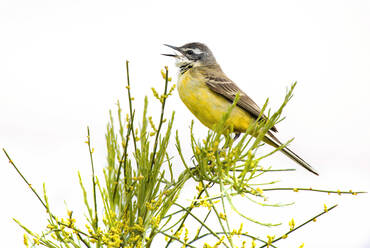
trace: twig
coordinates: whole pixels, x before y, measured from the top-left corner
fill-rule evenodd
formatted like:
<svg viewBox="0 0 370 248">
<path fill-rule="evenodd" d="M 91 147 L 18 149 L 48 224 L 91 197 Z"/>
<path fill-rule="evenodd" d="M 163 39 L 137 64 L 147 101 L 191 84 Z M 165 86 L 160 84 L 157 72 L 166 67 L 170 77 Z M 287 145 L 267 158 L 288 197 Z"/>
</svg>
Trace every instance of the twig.
<svg viewBox="0 0 370 248">
<path fill-rule="evenodd" d="M 157 232 L 160 233 L 164 235 L 165 236 L 169 237 L 171 241 L 174 240 L 175 240 L 181 243 L 182 244 L 184 245 L 181 247 L 187 247 L 196 248 L 196 247 L 191 245 L 184 242 L 178 238 L 172 235 L 170 235 L 164 232 L 160 231 Z"/>
<path fill-rule="evenodd" d="M 80 230 L 76 228 L 58 221 L 56 217 L 52 214 L 51 214 L 50 210 L 38 194 L 34 188 L 33 189 L 31 185 L 28 181 L 19 170 L 8 154 L 4 148 L 3 147 L 3 152 L 4 152 L 9 161 L 16 170 L 17 172 L 22 178 L 27 185 L 28 185 L 39 200 L 46 210 L 54 220 L 56 220 L 59 225 L 62 225 L 70 229 L 71 229 L 79 234 L 81 234 L 87 237 L 92 238 L 97 240 L 95 237 L 91 236 Z M 86 243 L 85 245 L 90 248 Z"/>
<path fill-rule="evenodd" d="M 187 218 L 190 214 L 190 213 L 193 208 L 188 209 L 190 210 L 185 210 L 186 212 L 181 223 L 175 233 L 176 233 L 180 230 Z M 201 196 L 205 190 L 204 191 L 204 187 L 199 193 L 196 199 L 200 199 Z M 169 246 L 173 239 L 171 237 L 170 239 L 167 243 L 165 247 L 166 248 Z"/>
<path fill-rule="evenodd" d="M 234 234 L 237 235 L 248 237 L 255 240 L 259 241 L 267 245 L 267 242 L 257 237 L 250 235 L 246 233 L 242 233 L 238 234 Z M 211 235 L 213 233 L 207 233 L 200 235 L 198 240 L 207 236 Z M 218 232 L 214 232 L 217 234 L 231 235 L 233 233 Z M 197 240 L 193 240 L 188 243 L 189 244 L 190 244 L 196 241 Z M 271 247 L 275 248 L 277 247 L 271 244 L 270 245 Z"/>
<path fill-rule="evenodd" d="M 130 132 L 132 128 L 133 121 L 135 113 L 134 111 L 133 116 L 131 119 L 131 121 L 127 130 L 125 141 L 126 142 L 125 145 L 124 153 L 123 153 L 121 158 L 119 162 L 119 166 L 115 183 L 115 187 L 113 193 L 113 202 L 114 200 L 116 195 L 119 179 L 122 167 L 123 164 L 125 169 L 126 169 L 127 163 L 127 154 L 129 138 Z M 124 160 L 124 165 L 123 162 L 123 158 Z M 125 186 L 126 188 L 126 184 L 125 182 Z"/>
<path fill-rule="evenodd" d="M 14 167 L 17 172 L 29 187 L 33 192 L 39 200 L 43 206 L 44 206 L 47 211 L 48 209 L 46 205 L 38 194 L 32 186 L 22 174 L 18 169 L 17 167 L 11 159 L 10 157 L 4 148 L 3 147 L 3 151 L 7 157 L 12 166 Z"/>
<path fill-rule="evenodd" d="M 152 169 L 154 164 L 156 151 L 157 149 L 159 136 L 161 128 L 163 123 L 164 111 L 167 97 L 168 79 L 168 68 L 166 65 L 165 70 L 165 86 L 164 90 L 163 99 L 162 105 L 160 118 L 156 134 L 155 141 L 154 145 L 152 158 L 151 163 L 151 169 Z M 149 179 L 150 178 L 146 179 L 149 180 Z"/>
<path fill-rule="evenodd" d="M 87 128 L 88 135 L 87 138 L 88 138 L 87 142 L 89 150 L 90 159 L 91 163 L 92 174 L 93 192 L 94 203 L 95 219 L 93 223 L 94 223 L 95 230 L 99 229 L 98 228 L 98 221 L 97 208 L 96 191 L 95 173 L 94 168 L 93 159 L 92 154 L 93 152 L 91 148 L 90 131 L 88 126 Z"/>
<path fill-rule="evenodd" d="M 343 191 L 337 190 L 338 191 L 328 190 L 324 190 L 309 188 L 269 188 L 267 189 L 263 189 L 263 191 L 271 191 L 284 190 L 288 190 L 296 192 L 301 191 L 310 191 L 317 192 L 328 193 L 343 194 L 350 194 L 354 195 L 359 194 L 366 193 L 368 192 L 362 191 L 355 192 L 351 190 L 347 191 Z"/>
<path fill-rule="evenodd" d="M 132 102 L 133 98 L 131 98 L 131 90 L 129 74 L 129 61 L 126 60 L 126 67 L 127 83 L 127 87 L 126 87 L 128 91 L 129 108 L 130 112 L 130 119 L 133 119 L 134 115 L 134 112 L 132 106 Z M 134 132 L 133 123 L 131 124 L 132 126 L 131 131 L 134 145 L 135 155 L 137 150 L 135 135 Z"/>
<path fill-rule="evenodd" d="M 333 206 L 327 209 L 326 209 L 320 213 L 295 228 L 287 232 L 283 235 L 276 239 L 271 242 L 270 245 L 282 239 L 287 237 L 288 235 L 289 234 L 293 232 L 302 227 L 310 222 L 315 220 L 317 218 L 333 209 L 338 206 L 337 204 Z M 262 248 L 265 247 L 270 244 L 266 244 L 260 247 L 258 248 Z"/>
</svg>

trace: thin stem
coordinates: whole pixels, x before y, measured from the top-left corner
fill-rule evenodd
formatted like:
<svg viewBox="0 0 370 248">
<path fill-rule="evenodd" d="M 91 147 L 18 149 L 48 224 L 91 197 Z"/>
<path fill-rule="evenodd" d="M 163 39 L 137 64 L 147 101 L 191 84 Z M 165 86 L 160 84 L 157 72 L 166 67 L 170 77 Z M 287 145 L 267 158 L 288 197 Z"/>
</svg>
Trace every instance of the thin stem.
<svg viewBox="0 0 370 248">
<path fill-rule="evenodd" d="M 239 235 L 251 238 L 252 239 L 259 241 L 267 245 L 267 242 L 261 239 L 254 236 L 250 235 L 246 233 L 239 233 L 241 234 L 237 234 L 235 235 Z M 213 233 L 205 233 L 205 234 L 200 235 L 198 240 L 207 236 L 211 235 Z M 231 235 L 233 233 L 218 232 L 214 232 L 217 234 Z M 192 241 L 187 244 L 190 244 L 192 243 L 197 240 L 192 240 Z M 271 247 L 275 248 L 277 247 L 271 244 L 270 245 Z"/>
<path fill-rule="evenodd" d="M 193 208 L 189 207 L 191 208 L 187 211 L 185 210 L 186 212 L 181 223 L 175 233 L 176 233 L 180 230 L 187 218 L 190 214 L 190 213 Z M 198 199 L 196 200 L 200 199 L 201 196 L 205 190 L 204 191 L 204 187 L 199 193 L 196 199 Z M 173 239 L 171 238 L 167 243 L 165 247 L 166 248 L 169 246 Z"/>
<path fill-rule="evenodd" d="M 221 193 L 222 191 L 221 197 L 221 201 L 223 209 L 223 210 L 225 217 L 226 224 L 228 231 L 229 233 L 230 231 L 230 227 L 228 219 L 228 216 L 226 216 L 226 211 L 224 198 L 225 194 L 224 195 L 225 190 L 223 186 L 223 183 L 221 179 L 219 184 L 220 188 Z M 227 239 L 228 239 L 231 246 L 232 247 L 234 247 L 231 236 L 229 235 L 227 235 Z M 213 204 L 212 205 L 213 207 Z"/>
<path fill-rule="evenodd" d="M 197 233 L 196 235 L 193 239 L 193 240 L 188 243 L 191 243 L 195 241 L 199 238 L 199 235 L 203 227 L 203 225 L 201 225 L 199 229 L 198 231 L 197 229 Z M 203 221 L 203 223 L 205 223 L 210 215 L 212 211 L 210 210 L 209 210 Z M 216 233 L 217 235 L 217 232 Z"/>
<path fill-rule="evenodd" d="M 17 167 L 11 159 L 10 157 L 4 148 L 3 147 L 3 151 L 7 157 L 12 166 L 14 167 L 17 172 L 29 187 L 33 192 L 41 203 L 45 208 L 47 211 L 48 209 L 46 205 L 38 194 L 32 186 L 22 174 L 18 169 Z"/>
<path fill-rule="evenodd" d="M 302 191 L 310 191 L 317 192 L 328 193 L 343 194 L 350 194 L 354 195 L 358 194 L 367 193 L 366 191 L 361 191 L 355 192 L 351 190 L 347 191 L 342 191 L 336 190 L 338 191 L 330 190 L 324 190 L 309 188 L 269 188 L 267 189 L 263 189 L 263 191 L 268 191 L 285 190 L 290 190 L 295 192 Z"/>
<path fill-rule="evenodd" d="M 154 146 L 152 158 L 151 165 L 151 169 L 152 169 L 154 164 L 156 152 L 157 149 L 159 136 L 161 128 L 163 123 L 164 111 L 167 97 L 168 79 L 168 68 L 166 65 L 165 69 L 166 73 L 165 74 L 165 86 L 163 96 L 163 100 L 162 105 L 160 118 L 156 134 Z M 149 181 L 149 178 L 148 179 Z"/>
<path fill-rule="evenodd" d="M 126 67 L 127 83 L 127 87 L 126 87 L 128 91 L 129 108 L 130 112 L 130 119 L 133 119 L 134 114 L 133 113 L 132 103 L 131 92 L 130 80 L 129 73 L 129 61 L 126 60 Z M 135 155 L 137 150 L 135 135 L 134 132 L 134 129 L 132 125 L 131 131 L 134 145 Z M 131 124 L 133 125 L 133 123 Z"/>
<path fill-rule="evenodd" d="M 57 220 L 57 219 L 54 215 L 50 213 L 50 210 L 38 194 L 28 181 L 19 170 L 10 157 L 4 148 L 3 147 L 3 152 L 4 152 L 9 161 L 16 170 L 17 172 L 28 186 L 29 186 L 38 199 L 53 219 L 56 220 L 59 225 L 62 225 L 78 233 L 90 238 L 96 239 L 95 237 L 91 236 L 90 236 L 84 232 L 79 230 L 79 229 L 72 227 Z"/>
<path fill-rule="evenodd" d="M 77 235 L 79 239 L 80 240 L 81 240 L 86 247 L 91 248 L 91 246 L 81 237 L 80 233 L 77 233 Z"/>
<path fill-rule="evenodd" d="M 214 211 L 220 225 L 224 233 L 227 233 L 223 224 L 222 225 L 222 221 L 218 212 L 216 208 L 211 200 L 208 200 L 209 204 L 210 203 L 213 210 Z M 209 199 L 210 196 L 207 190 L 205 189 L 206 194 Z M 224 241 L 223 244 L 227 247 L 229 247 Z M 230 242 L 229 236 L 228 239 L 231 245 L 233 246 L 232 242 Z"/>
<path fill-rule="evenodd" d="M 93 221 L 95 229 L 96 231 L 98 228 L 98 221 L 97 208 L 96 191 L 95 173 L 94 168 L 93 159 L 92 155 L 93 151 L 92 152 L 91 146 L 90 131 L 88 126 L 87 128 L 88 135 L 87 138 L 88 138 L 87 142 L 89 150 L 90 159 L 91 163 L 92 174 L 93 192 L 94 204 L 95 220 Z"/>
<path fill-rule="evenodd" d="M 191 213 L 191 211 L 185 208 L 179 204 L 175 203 L 173 204 L 181 208 L 194 218 L 195 220 L 201 224 L 201 227 L 204 227 L 212 234 L 217 238 L 220 239 L 220 237 L 209 227 L 196 216 L 195 215 Z M 207 216 L 209 215 L 208 213 Z"/>
<path fill-rule="evenodd" d="M 179 242 L 185 246 L 182 247 L 187 247 L 196 248 L 196 247 L 191 245 L 184 242 L 178 238 L 172 235 L 170 235 L 162 231 L 158 231 L 158 233 L 160 233 L 170 238 L 170 240 L 175 240 Z"/>
<path fill-rule="evenodd" d="M 124 169 L 126 169 L 127 163 L 127 154 L 129 138 L 130 132 L 132 128 L 133 121 L 135 113 L 134 111 L 132 118 L 130 119 L 131 121 L 127 130 L 125 141 L 125 147 L 124 152 L 119 162 L 119 166 L 116 179 L 115 182 L 115 187 L 113 193 L 113 203 L 115 198 L 117 190 L 119 179 L 122 167 L 123 164 L 124 166 Z M 125 181 L 125 187 L 127 186 Z M 124 160 L 124 165 L 123 163 L 123 158 Z"/>
<path fill-rule="evenodd" d="M 333 206 L 327 209 L 326 209 L 320 213 L 310 219 L 293 229 L 287 232 L 278 238 L 272 241 L 271 244 L 276 242 L 288 236 L 288 234 L 289 234 L 297 230 L 307 224 L 313 221 L 317 218 L 333 209 L 338 206 L 337 204 Z M 264 245 L 258 248 L 268 247 L 267 246 L 269 245 L 267 244 Z"/>
<path fill-rule="evenodd" d="M 281 172 L 296 171 L 296 169 L 256 169 L 256 172 Z M 238 172 L 243 172 L 243 170 L 241 169 L 236 169 L 233 171 Z"/>
</svg>

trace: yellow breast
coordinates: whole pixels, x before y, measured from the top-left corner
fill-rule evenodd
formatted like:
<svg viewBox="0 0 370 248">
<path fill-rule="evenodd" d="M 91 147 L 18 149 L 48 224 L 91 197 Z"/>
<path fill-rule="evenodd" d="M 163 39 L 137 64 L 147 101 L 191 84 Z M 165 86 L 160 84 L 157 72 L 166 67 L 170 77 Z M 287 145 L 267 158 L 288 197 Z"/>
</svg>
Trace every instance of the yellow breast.
<svg viewBox="0 0 370 248">
<path fill-rule="evenodd" d="M 205 80 L 199 72 L 198 72 L 191 69 L 179 76 L 177 87 L 180 97 L 189 110 L 206 126 L 211 129 L 218 123 L 231 105 L 231 102 L 226 99 L 222 96 L 209 89 L 205 82 Z M 239 107 L 235 107 L 232 111 L 229 118 L 226 123 L 227 126 L 233 126 L 235 132 L 244 132 L 254 120 L 248 113 Z"/>
</svg>

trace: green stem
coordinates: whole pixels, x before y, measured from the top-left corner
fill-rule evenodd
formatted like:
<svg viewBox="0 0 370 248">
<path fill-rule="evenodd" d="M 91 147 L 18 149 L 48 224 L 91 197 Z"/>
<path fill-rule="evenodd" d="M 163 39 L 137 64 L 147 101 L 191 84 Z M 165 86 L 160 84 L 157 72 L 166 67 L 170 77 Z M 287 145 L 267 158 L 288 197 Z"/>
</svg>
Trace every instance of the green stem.
<svg viewBox="0 0 370 248">
<path fill-rule="evenodd" d="M 203 227 L 203 225 L 201 225 L 199 229 L 198 231 L 197 229 L 197 233 L 193 240 L 193 241 L 197 240 L 201 231 Z M 210 215 L 212 211 L 210 210 L 209 210 L 203 221 L 203 223 L 205 223 Z M 193 242 L 188 242 L 191 243 Z"/>
<path fill-rule="evenodd" d="M 126 60 L 126 66 L 127 84 L 128 95 L 129 105 L 130 115 L 130 119 L 133 119 L 134 115 L 133 112 L 132 103 L 130 83 L 129 72 L 129 61 Z M 134 129 L 132 125 L 131 131 L 134 145 L 135 155 L 137 150 L 135 135 L 134 132 Z M 131 124 L 133 125 L 133 123 Z"/>
<path fill-rule="evenodd" d="M 94 168 L 92 153 L 93 153 L 91 147 L 90 132 L 89 127 L 87 127 L 88 137 L 87 135 L 88 140 L 87 140 L 89 151 L 90 158 L 91 164 L 92 174 L 93 192 L 94 204 L 95 220 L 93 221 L 95 229 L 96 232 L 98 228 L 98 221 L 97 208 L 96 191 L 95 173 Z"/>
<path fill-rule="evenodd" d="M 222 221 L 218 212 L 216 208 L 211 200 L 208 200 L 211 205 L 212 208 L 215 214 L 222 229 L 224 233 L 227 233 L 223 224 L 222 225 Z M 209 199 L 210 196 L 207 190 L 206 189 L 205 187 L 204 189 L 206 194 Z M 228 238 L 228 239 L 230 243 L 232 246 L 233 247 L 232 241 L 231 243 L 229 237 Z M 224 241 L 223 243 L 227 248 L 228 246 Z M 204 186 L 203 182 L 202 183 Z"/>
<path fill-rule="evenodd" d="M 164 111 L 167 97 L 168 79 L 168 69 L 169 68 L 165 67 L 166 72 L 165 81 L 165 86 L 164 90 L 163 99 L 162 105 L 160 118 L 156 134 L 155 141 L 154 145 L 152 158 L 151 163 L 151 169 L 153 169 L 153 165 L 154 165 L 156 151 L 157 149 L 159 136 L 161 128 L 163 123 Z M 149 178 L 148 179 L 149 181 Z"/>
<path fill-rule="evenodd" d="M 212 231 L 212 229 L 206 225 L 204 221 L 201 221 L 198 217 L 191 213 L 191 208 L 190 210 L 185 208 L 179 204 L 175 203 L 173 204 L 181 208 L 185 211 L 198 222 L 201 224 L 201 227 L 205 227 L 208 231 L 218 239 L 220 239 L 220 237 L 215 233 L 217 232 Z M 207 218 L 209 214 L 208 212 L 207 216 Z"/>
<path fill-rule="evenodd" d="M 114 202 L 117 191 L 117 188 L 119 183 L 119 179 L 122 167 L 122 164 L 124 167 L 124 169 L 126 169 L 127 163 L 127 154 L 129 138 L 130 133 L 132 129 L 132 126 L 135 113 L 133 113 L 133 115 L 131 119 L 129 120 L 131 121 L 127 130 L 125 141 L 125 148 L 121 158 L 119 162 L 119 166 L 116 179 L 115 181 L 115 185 L 113 193 L 113 202 Z M 125 187 L 127 187 L 127 184 L 125 180 Z M 123 159 L 124 159 L 124 163 L 123 164 Z M 126 181 L 126 178 L 125 179 Z"/>
<path fill-rule="evenodd" d="M 226 211 L 224 197 L 224 191 L 225 191 L 222 180 L 221 179 L 219 184 L 220 188 L 221 193 L 222 191 L 221 197 L 221 201 L 223 209 L 223 211 L 225 215 L 225 219 L 227 228 L 229 233 L 230 233 L 230 227 L 229 223 L 228 218 L 226 215 Z M 231 246 L 232 247 L 234 247 L 231 236 L 229 235 L 227 235 L 227 239 L 228 239 Z"/>
<path fill-rule="evenodd" d="M 3 147 L 3 151 L 11 164 L 24 181 L 29 187 L 33 192 L 41 203 L 45 208 L 47 211 L 48 209 L 46 205 L 38 194 L 32 186 L 23 175 L 18 169 L 17 167 L 11 159 L 10 157 L 4 148 Z"/>
<path fill-rule="evenodd" d="M 283 235 L 276 239 L 272 241 L 270 245 L 284 238 L 285 236 L 285 239 L 288 235 L 289 234 L 297 230 L 310 222 L 314 221 L 317 218 L 333 209 L 338 206 L 337 204 L 323 211 L 310 219 L 293 229 L 287 232 Z M 259 248 L 267 247 L 270 244 L 266 244 L 260 247 Z"/>
<path fill-rule="evenodd" d="M 51 214 L 50 210 L 38 194 L 28 181 L 19 170 L 8 154 L 4 148 L 3 147 L 3 151 L 11 164 L 16 170 L 17 172 L 28 186 L 29 186 L 38 199 L 53 219 L 56 220 L 59 225 L 62 225 L 74 231 L 87 237 L 97 239 L 93 237 L 76 228 L 72 227 L 57 220 L 57 218 L 52 214 Z M 88 247 L 89 247 L 86 243 L 85 245 Z"/>
<path fill-rule="evenodd" d="M 352 191 L 342 191 L 324 190 L 308 188 L 269 188 L 267 189 L 263 189 L 263 191 L 268 191 L 285 190 L 289 190 L 297 192 L 300 191 L 309 191 L 318 192 L 327 193 L 344 194 L 353 194 L 351 195 L 366 193 L 368 192 L 364 191 L 360 191 L 356 192 Z"/>
<path fill-rule="evenodd" d="M 160 231 L 157 231 L 160 233 L 164 235 L 165 236 L 169 237 L 171 241 L 174 240 L 178 241 L 179 242 L 185 246 L 182 247 L 185 247 L 198 248 L 189 244 L 187 244 L 178 238 L 172 235 L 170 235 L 164 232 Z"/>
<path fill-rule="evenodd" d="M 187 211 L 186 212 L 181 223 L 175 233 L 176 233 L 180 230 L 187 218 L 190 214 L 190 213 L 193 208 L 189 208 L 191 209 Z M 196 199 L 200 199 L 201 196 L 205 190 L 203 188 L 199 193 Z M 171 237 L 170 239 L 167 243 L 165 247 L 166 248 L 170 245 L 173 239 Z"/>
<path fill-rule="evenodd" d="M 80 233 L 77 233 L 77 235 L 79 239 L 80 240 L 81 240 L 84 245 L 89 248 L 91 248 L 91 246 L 81 237 Z"/>
<path fill-rule="evenodd" d="M 254 236 L 250 235 L 246 233 L 242 233 L 238 234 L 234 234 L 237 235 L 248 237 L 255 240 L 259 241 L 267 245 L 267 242 Z M 199 236 L 199 239 L 203 238 L 207 236 L 212 235 L 212 233 L 206 233 Z M 214 233 L 218 234 L 231 235 L 231 233 L 217 232 Z M 271 244 L 270 245 L 271 247 L 275 248 L 277 247 Z M 192 240 L 192 241 L 187 244 L 190 244 L 192 243 L 196 240 Z"/>
</svg>

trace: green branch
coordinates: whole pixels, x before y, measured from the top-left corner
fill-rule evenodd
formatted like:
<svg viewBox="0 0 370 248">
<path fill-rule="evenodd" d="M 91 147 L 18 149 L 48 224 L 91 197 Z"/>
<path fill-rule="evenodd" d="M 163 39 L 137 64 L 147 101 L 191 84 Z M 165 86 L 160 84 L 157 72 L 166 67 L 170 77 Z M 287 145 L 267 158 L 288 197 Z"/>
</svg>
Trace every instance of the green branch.
<svg viewBox="0 0 370 248">
<path fill-rule="evenodd" d="M 91 147 L 90 132 L 89 127 L 87 127 L 87 132 L 88 134 L 87 139 L 88 139 L 87 141 L 89 152 L 91 164 L 92 176 L 93 191 L 94 207 L 95 218 L 92 221 L 94 225 L 95 230 L 99 229 L 98 228 L 98 216 L 97 212 L 98 212 L 97 208 L 96 191 L 95 173 L 93 161 L 93 156 L 92 158 L 93 151 Z"/>
<path fill-rule="evenodd" d="M 130 120 L 132 120 L 132 126 L 131 130 L 135 153 L 136 153 L 137 149 L 136 142 L 135 134 L 134 133 L 134 129 L 133 125 L 134 125 L 133 121 L 134 117 L 134 113 L 132 105 L 132 101 L 133 99 L 131 96 L 131 87 L 130 83 L 129 68 L 129 61 L 126 60 L 126 68 L 127 84 L 126 89 L 127 87 L 128 94 L 129 110 L 130 116 Z"/>
<path fill-rule="evenodd" d="M 338 191 L 329 190 L 325 190 L 309 188 L 266 188 L 268 189 L 263 189 L 263 191 L 295 191 L 293 192 L 306 191 L 316 192 L 327 193 L 332 193 L 340 195 L 343 194 L 349 194 L 354 195 L 366 193 L 368 192 L 364 191 L 354 191 L 350 190 L 348 191 L 344 191 L 336 190 Z"/>
<path fill-rule="evenodd" d="M 293 229 L 287 232 L 278 238 L 274 240 L 270 243 L 262 246 L 260 248 L 266 247 L 270 244 L 274 243 L 282 239 L 287 238 L 289 234 L 299 229 L 309 223 L 313 221 L 316 221 L 317 218 L 324 214 L 325 214 L 333 209 L 338 206 L 337 204 L 327 209 L 325 209 L 320 213 L 316 215 L 310 219 Z"/>
</svg>

